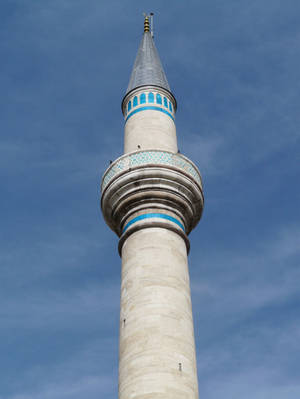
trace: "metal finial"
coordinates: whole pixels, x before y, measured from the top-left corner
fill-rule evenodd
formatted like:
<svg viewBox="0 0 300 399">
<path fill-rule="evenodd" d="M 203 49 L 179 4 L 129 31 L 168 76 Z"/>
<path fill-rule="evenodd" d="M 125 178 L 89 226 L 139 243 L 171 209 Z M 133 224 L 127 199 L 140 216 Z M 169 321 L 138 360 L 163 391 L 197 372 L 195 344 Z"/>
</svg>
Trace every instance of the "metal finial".
<svg viewBox="0 0 300 399">
<path fill-rule="evenodd" d="M 144 14 L 145 17 L 144 22 L 144 32 L 150 32 L 150 29 L 149 16 Z"/>
</svg>

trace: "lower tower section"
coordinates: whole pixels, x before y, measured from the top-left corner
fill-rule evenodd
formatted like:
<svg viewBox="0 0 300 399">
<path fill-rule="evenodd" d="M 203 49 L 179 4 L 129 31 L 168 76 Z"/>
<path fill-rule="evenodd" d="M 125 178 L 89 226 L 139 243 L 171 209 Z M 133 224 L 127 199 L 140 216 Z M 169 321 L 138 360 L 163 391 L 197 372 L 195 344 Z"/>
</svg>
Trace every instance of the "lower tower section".
<svg viewBox="0 0 300 399">
<path fill-rule="evenodd" d="M 198 399 L 198 391 L 194 335 L 187 256 L 189 248 L 188 234 L 193 229 L 200 219 L 203 207 L 203 199 L 201 179 L 199 171 L 191 161 L 182 155 L 160 150 L 148 150 L 125 154 L 112 163 L 103 176 L 101 206 L 106 222 L 120 236 L 119 251 L 122 261 L 119 369 L 119 399 Z"/>
<path fill-rule="evenodd" d="M 124 243 L 122 250 L 122 273 L 121 296 L 119 382 L 119 399 L 151 399 L 180 399 L 185 398 L 194 399 L 198 398 L 197 376 L 192 315 L 186 245 L 182 237 L 176 233 L 167 229 L 159 227 L 141 229 L 132 234 Z"/>
</svg>

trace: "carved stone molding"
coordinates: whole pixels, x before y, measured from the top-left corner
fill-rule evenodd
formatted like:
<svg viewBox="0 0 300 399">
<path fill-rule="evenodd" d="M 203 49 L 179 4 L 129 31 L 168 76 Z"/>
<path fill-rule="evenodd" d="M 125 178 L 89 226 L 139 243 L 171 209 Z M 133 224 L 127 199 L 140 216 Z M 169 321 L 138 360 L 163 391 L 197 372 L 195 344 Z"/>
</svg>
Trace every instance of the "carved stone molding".
<svg viewBox="0 0 300 399">
<path fill-rule="evenodd" d="M 200 173 L 195 165 L 187 158 L 182 155 L 164 151 L 148 150 L 150 151 L 140 151 L 124 155 L 111 164 L 104 174 L 102 181 L 102 194 L 101 205 L 104 217 L 107 223 L 116 234 L 122 238 L 120 242 L 124 242 L 124 238 L 138 229 L 156 226 L 169 228 L 177 232 L 181 235 L 187 236 L 200 220 L 204 203 Z M 150 214 L 157 217 L 140 216 Z M 130 222 L 130 228 L 125 227 Z M 136 223 L 131 222 L 134 218 Z"/>
</svg>

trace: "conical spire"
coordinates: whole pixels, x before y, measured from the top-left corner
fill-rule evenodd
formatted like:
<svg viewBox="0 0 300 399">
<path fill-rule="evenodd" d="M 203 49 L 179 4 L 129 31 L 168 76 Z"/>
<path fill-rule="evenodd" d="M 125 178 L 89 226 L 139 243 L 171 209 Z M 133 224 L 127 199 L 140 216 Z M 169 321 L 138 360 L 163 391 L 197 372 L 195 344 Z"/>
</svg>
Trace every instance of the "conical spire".
<svg viewBox="0 0 300 399">
<path fill-rule="evenodd" d="M 126 94 L 132 90 L 138 87 L 148 85 L 161 87 L 169 91 L 171 91 L 165 74 L 156 48 L 149 27 L 149 17 L 146 15 L 144 23 L 144 33 L 138 50 L 133 69 L 127 90 Z"/>
</svg>

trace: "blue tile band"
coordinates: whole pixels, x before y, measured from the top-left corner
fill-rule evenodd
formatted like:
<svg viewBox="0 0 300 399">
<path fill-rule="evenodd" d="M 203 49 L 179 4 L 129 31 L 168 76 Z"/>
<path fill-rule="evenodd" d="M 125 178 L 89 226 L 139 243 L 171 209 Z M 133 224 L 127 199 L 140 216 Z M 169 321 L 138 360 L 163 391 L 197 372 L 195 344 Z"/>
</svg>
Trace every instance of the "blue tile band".
<svg viewBox="0 0 300 399">
<path fill-rule="evenodd" d="M 143 106 L 145 107 L 141 107 L 134 110 L 129 114 L 125 120 L 125 124 L 129 118 L 133 115 L 141 111 L 149 110 L 153 110 L 162 112 L 169 116 L 173 121 L 175 121 L 174 118 L 171 113 L 164 109 L 164 108 L 156 106 Z"/>
<path fill-rule="evenodd" d="M 147 214 L 141 215 L 134 218 L 126 224 L 123 230 L 123 233 L 134 223 L 144 219 L 157 218 L 159 218 L 167 220 L 172 222 L 176 224 L 185 232 L 185 228 L 184 228 L 183 224 L 173 217 L 166 214 L 156 213 L 149 213 Z"/>
</svg>

